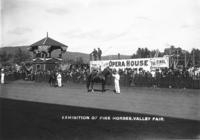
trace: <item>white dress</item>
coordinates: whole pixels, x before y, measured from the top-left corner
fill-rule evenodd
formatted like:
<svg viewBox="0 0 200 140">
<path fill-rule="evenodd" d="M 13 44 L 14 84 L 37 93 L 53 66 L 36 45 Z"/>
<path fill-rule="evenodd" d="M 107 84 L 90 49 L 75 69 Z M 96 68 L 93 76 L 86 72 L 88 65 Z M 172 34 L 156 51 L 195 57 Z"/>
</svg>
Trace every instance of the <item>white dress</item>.
<svg viewBox="0 0 200 140">
<path fill-rule="evenodd" d="M 58 74 L 57 77 L 58 87 L 62 87 L 62 79 L 61 74 Z"/>
<path fill-rule="evenodd" d="M 115 89 L 116 93 L 120 93 L 120 88 L 119 84 L 120 76 L 117 72 L 116 74 L 113 74 L 114 79 Z"/>
<path fill-rule="evenodd" d="M 4 84 L 5 83 L 4 79 L 5 77 L 5 73 L 3 71 L 1 74 L 1 84 Z"/>
</svg>

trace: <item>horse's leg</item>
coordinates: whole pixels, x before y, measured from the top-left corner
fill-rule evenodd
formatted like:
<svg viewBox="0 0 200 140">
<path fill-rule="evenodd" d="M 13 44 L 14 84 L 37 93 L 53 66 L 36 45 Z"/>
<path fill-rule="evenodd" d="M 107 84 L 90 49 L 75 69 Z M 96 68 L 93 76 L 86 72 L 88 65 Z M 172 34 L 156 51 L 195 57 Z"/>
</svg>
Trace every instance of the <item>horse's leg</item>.
<svg viewBox="0 0 200 140">
<path fill-rule="evenodd" d="M 51 84 L 54 88 L 55 86 L 55 81 L 53 77 L 51 80 Z"/>
<path fill-rule="evenodd" d="M 51 87 L 51 79 L 49 79 L 49 82 L 48 82 Z"/>
<path fill-rule="evenodd" d="M 94 93 L 93 84 L 94 86 L 94 81 L 91 81 L 91 87 L 92 91 L 91 89 L 92 93 Z"/>
<path fill-rule="evenodd" d="M 51 84 L 54 88 L 55 86 L 55 81 L 53 77 L 51 80 Z"/>
<path fill-rule="evenodd" d="M 102 78 L 102 92 L 106 91 L 105 90 L 105 82 Z"/>
<path fill-rule="evenodd" d="M 89 93 L 90 82 L 89 78 L 88 80 L 87 78 L 86 85 L 87 90 Z"/>
<path fill-rule="evenodd" d="M 57 85 L 57 79 L 55 77 L 53 80 L 53 86 L 56 87 Z"/>
</svg>

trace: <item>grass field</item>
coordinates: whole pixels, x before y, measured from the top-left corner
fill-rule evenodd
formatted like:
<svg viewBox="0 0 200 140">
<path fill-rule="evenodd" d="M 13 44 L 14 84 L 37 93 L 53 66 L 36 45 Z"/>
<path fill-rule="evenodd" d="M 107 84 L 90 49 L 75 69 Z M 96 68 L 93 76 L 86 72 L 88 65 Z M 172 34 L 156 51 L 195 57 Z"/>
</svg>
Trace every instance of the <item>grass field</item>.
<svg viewBox="0 0 200 140">
<path fill-rule="evenodd" d="M 113 94 L 112 89 L 114 87 L 107 87 L 108 90 L 102 94 L 101 92 L 89 93 L 85 90 L 85 85 L 79 84 L 65 84 L 63 88 L 58 88 L 50 87 L 45 83 L 35 83 L 20 81 L 15 82 L 0 86 L 1 123 L 1 136 L 3 139 L 36 140 L 56 139 L 61 140 L 78 140 L 87 139 L 102 140 L 139 139 L 196 139 L 200 137 L 199 102 L 199 90 L 169 89 L 137 88 L 122 88 L 122 93 L 119 95 Z M 125 116 L 129 116 L 141 118 L 148 117 L 152 119 L 148 121 L 136 120 L 103 120 L 99 117 L 114 117 L 116 116 L 122 117 Z M 74 119 L 76 120 L 63 119 L 63 116 L 98 116 L 96 120 L 88 120 Z M 164 121 L 153 120 L 154 117 L 159 118 L 164 118 Z M 94 87 L 97 89 L 100 87 L 96 86 Z"/>
</svg>

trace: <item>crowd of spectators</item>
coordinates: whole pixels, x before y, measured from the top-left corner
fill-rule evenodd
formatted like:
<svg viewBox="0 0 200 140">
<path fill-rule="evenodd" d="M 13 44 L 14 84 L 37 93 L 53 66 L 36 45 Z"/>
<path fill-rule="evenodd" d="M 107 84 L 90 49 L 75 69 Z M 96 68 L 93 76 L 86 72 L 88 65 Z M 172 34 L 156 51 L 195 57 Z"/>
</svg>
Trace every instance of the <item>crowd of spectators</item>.
<svg viewBox="0 0 200 140">
<path fill-rule="evenodd" d="M 120 78 L 120 85 L 123 86 L 132 86 L 153 87 L 178 88 L 196 88 L 200 89 L 200 69 L 195 68 L 191 69 L 176 69 L 178 70 L 164 68 L 166 69 L 156 69 L 153 71 L 145 71 L 142 69 L 136 70 L 138 69 L 131 69 L 119 70 Z M 60 70 L 50 71 L 46 71 L 38 70 L 37 72 L 29 71 L 23 68 L 17 69 L 13 66 L 10 66 L 4 67 L 5 71 L 5 81 L 11 81 L 20 79 L 33 81 L 38 82 L 48 82 L 51 75 L 59 71 L 61 72 L 62 78 L 63 83 L 73 82 L 74 83 L 80 83 L 84 84 L 85 83 L 90 70 L 89 65 L 85 64 L 80 64 L 78 65 L 72 65 L 67 69 L 62 71 Z M 111 85 L 113 80 L 111 75 L 107 77 L 107 85 Z"/>
<path fill-rule="evenodd" d="M 6 81 L 12 81 L 21 79 L 29 81 L 42 82 L 48 82 L 51 75 L 52 75 L 58 72 L 61 72 L 62 76 L 63 83 L 64 82 L 68 82 L 83 83 L 86 81 L 86 77 L 88 72 L 89 72 L 89 66 L 86 64 L 82 64 L 80 65 L 70 65 L 69 69 L 64 70 L 62 71 L 58 69 L 56 70 L 48 70 L 46 71 L 42 70 L 38 70 L 35 72 L 31 71 L 33 70 L 28 71 L 25 68 L 21 67 L 17 70 L 16 67 L 12 66 L 5 66 L 4 69 Z"/>
<path fill-rule="evenodd" d="M 138 86 L 151 87 L 155 87 L 176 88 L 200 88 L 200 73 L 194 74 L 194 72 L 192 72 L 192 73 L 185 69 L 181 70 L 177 70 L 169 69 L 166 68 L 161 70 L 157 69 L 154 71 L 148 72 L 150 71 L 145 71 L 141 69 L 138 72 L 135 68 L 134 70 L 128 69 L 122 70 L 120 71 L 121 79 L 121 84 L 123 84 L 125 86 Z"/>
</svg>

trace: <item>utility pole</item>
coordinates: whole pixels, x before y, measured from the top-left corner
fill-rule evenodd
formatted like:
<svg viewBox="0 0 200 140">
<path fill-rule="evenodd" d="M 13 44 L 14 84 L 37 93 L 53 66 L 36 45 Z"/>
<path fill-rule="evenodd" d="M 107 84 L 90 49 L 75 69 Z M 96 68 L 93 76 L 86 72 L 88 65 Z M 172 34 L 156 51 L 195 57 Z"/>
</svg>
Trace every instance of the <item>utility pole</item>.
<svg viewBox="0 0 200 140">
<path fill-rule="evenodd" d="M 187 64 L 186 59 L 187 61 L 186 54 L 186 50 L 185 52 L 185 69 L 187 66 Z"/>
<path fill-rule="evenodd" d="M 178 56 L 178 49 L 177 52 L 177 65 L 179 61 Z"/>
<path fill-rule="evenodd" d="M 193 60 L 193 68 L 195 65 L 195 60 L 194 49 L 192 50 Z"/>
<path fill-rule="evenodd" d="M 175 67 L 176 69 L 179 61 L 179 60 L 178 56 L 179 58 L 178 54 L 178 50 L 176 50 L 176 60 Z"/>
<path fill-rule="evenodd" d="M 170 59 L 170 67 L 173 67 L 174 69 L 174 56 L 172 56 L 172 52 L 170 47 L 169 49 L 169 53 Z"/>
</svg>

